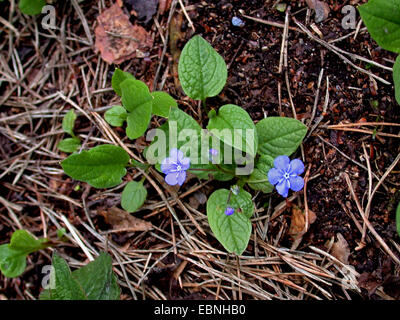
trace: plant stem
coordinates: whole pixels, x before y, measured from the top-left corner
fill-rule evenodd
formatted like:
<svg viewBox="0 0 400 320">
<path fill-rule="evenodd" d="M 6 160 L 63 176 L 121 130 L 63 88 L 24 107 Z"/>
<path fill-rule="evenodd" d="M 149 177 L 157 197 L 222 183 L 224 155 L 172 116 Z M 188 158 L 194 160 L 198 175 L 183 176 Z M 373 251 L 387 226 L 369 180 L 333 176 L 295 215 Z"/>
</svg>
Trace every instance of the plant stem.
<svg viewBox="0 0 400 320">
<path fill-rule="evenodd" d="M 206 104 L 206 99 L 205 97 L 202 101 L 202 105 L 207 115 L 208 115 L 209 109 Z"/>
</svg>

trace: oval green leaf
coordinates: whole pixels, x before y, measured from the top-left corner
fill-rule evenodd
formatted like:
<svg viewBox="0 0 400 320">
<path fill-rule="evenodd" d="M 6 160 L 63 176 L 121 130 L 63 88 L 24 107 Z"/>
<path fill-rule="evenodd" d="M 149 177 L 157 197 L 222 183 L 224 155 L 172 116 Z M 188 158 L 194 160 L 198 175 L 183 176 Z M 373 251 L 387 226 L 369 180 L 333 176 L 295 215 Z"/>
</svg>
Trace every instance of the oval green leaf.
<svg viewBox="0 0 400 320">
<path fill-rule="evenodd" d="M 170 111 L 171 108 L 178 107 L 176 100 L 166 93 L 161 91 L 157 91 L 150 94 L 153 96 L 152 112 L 155 116 L 156 115 L 163 117 L 168 118 Z"/>
<path fill-rule="evenodd" d="M 248 154 L 252 157 L 254 157 L 257 151 L 258 145 L 258 139 L 255 125 L 247 112 L 239 106 L 230 104 L 222 106 L 219 110 L 217 114 L 210 112 L 210 119 L 207 128 L 211 133 L 226 144 L 231 146 Z"/>
<path fill-rule="evenodd" d="M 80 139 L 76 137 L 71 137 L 73 138 L 67 138 L 62 140 L 58 143 L 57 148 L 61 151 L 67 153 L 72 153 L 78 150 L 81 145 Z"/>
<path fill-rule="evenodd" d="M 136 80 L 135 79 L 135 77 L 131 74 L 127 72 L 122 71 L 122 70 L 117 68 L 114 72 L 111 81 L 112 87 L 117 94 L 117 95 L 122 96 L 122 91 L 120 86 L 122 82 L 128 79 Z"/>
<path fill-rule="evenodd" d="M 307 132 L 307 127 L 302 123 L 296 119 L 283 117 L 269 117 L 258 122 L 256 126 L 259 144 L 258 151 L 260 155 L 267 155 L 274 158 L 280 155 L 285 155 L 290 156 L 299 147 Z"/>
<path fill-rule="evenodd" d="M 248 196 L 244 194 L 243 199 L 238 197 L 236 198 L 232 194 L 229 206 L 235 208 L 235 213 L 229 216 L 225 215 L 225 210 L 228 202 L 229 190 L 221 189 L 213 193 L 208 200 L 207 205 L 207 216 L 210 227 L 215 236 L 228 252 L 240 255 L 244 252 L 248 244 L 251 234 L 252 226 L 248 216 L 249 216 L 251 211 L 254 211 L 254 206 L 250 209 L 248 201 Z M 236 209 L 241 208 L 242 205 L 244 211 L 240 212 Z"/>
<path fill-rule="evenodd" d="M 147 106 L 150 101 L 151 103 L 153 99 L 146 84 L 141 81 L 137 80 L 127 79 L 120 84 L 122 95 L 122 103 L 126 110 L 131 112 L 136 109 L 141 107 L 141 106 L 145 105 Z M 151 106 L 150 109 L 151 111 Z"/>
<path fill-rule="evenodd" d="M 178 69 L 179 80 L 186 95 L 195 100 L 204 100 L 208 97 L 212 97 L 218 95 L 225 85 L 227 78 L 227 67 L 224 60 L 212 47 L 207 41 L 200 36 L 195 36 L 187 42 L 183 49 L 179 60 Z"/>
<path fill-rule="evenodd" d="M 372 37 L 378 44 L 378 45 L 387 50 L 400 53 L 400 2 L 397 0 L 370 0 L 365 4 L 358 7 L 362 19 Z"/>
<path fill-rule="evenodd" d="M 115 127 L 121 127 L 126 120 L 128 115 L 126 109 L 121 106 L 113 106 L 112 108 L 106 111 L 105 116 L 105 120 L 111 125 Z"/>
<path fill-rule="evenodd" d="M 134 212 L 138 210 L 142 206 L 146 199 L 147 195 L 147 191 L 142 182 L 130 181 L 125 187 L 122 193 L 121 200 L 121 204 L 122 208 L 128 212 Z"/>
<path fill-rule="evenodd" d="M 129 156 L 125 150 L 120 147 L 112 145 L 100 145 L 88 151 L 83 151 L 79 154 L 72 154 L 61 163 L 62 168 L 67 175 L 74 179 L 85 182 L 96 188 L 107 188 L 116 186 L 122 182 L 122 178 L 126 173 L 125 167 L 129 161 Z"/>
</svg>

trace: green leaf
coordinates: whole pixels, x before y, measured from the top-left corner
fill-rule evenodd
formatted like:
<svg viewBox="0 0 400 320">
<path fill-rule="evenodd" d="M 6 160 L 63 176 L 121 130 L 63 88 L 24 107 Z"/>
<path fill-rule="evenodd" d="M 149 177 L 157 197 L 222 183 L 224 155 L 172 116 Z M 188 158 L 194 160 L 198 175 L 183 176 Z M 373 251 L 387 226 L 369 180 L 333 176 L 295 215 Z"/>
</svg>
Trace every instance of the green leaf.
<svg viewBox="0 0 400 320">
<path fill-rule="evenodd" d="M 398 234 L 400 237 L 400 202 L 397 207 L 396 214 L 396 225 Z"/>
<path fill-rule="evenodd" d="M 128 79 L 136 80 L 135 79 L 135 77 L 131 74 L 127 72 L 122 71 L 122 70 L 117 68 L 114 72 L 111 81 L 112 87 L 117 94 L 117 95 L 122 96 L 122 91 L 120 86 L 122 82 Z"/>
<path fill-rule="evenodd" d="M 112 145 L 100 145 L 88 151 L 83 151 L 79 154 L 72 154 L 61 163 L 63 169 L 67 175 L 74 179 L 85 182 L 96 188 L 107 188 L 116 186 L 122 182 L 122 178 L 126 173 L 125 167 L 129 161 L 129 156 L 125 150 L 120 147 Z"/>
<path fill-rule="evenodd" d="M 151 113 L 151 107 L 153 99 L 146 84 L 141 81 L 137 80 L 128 79 L 119 84 L 122 92 L 122 104 L 127 110 L 131 112 L 136 109 L 140 107 L 145 107 L 146 109 L 150 109 Z M 150 102 L 150 107 L 148 106 Z"/>
<path fill-rule="evenodd" d="M 5 277 L 12 278 L 20 276 L 25 270 L 26 266 L 26 254 L 20 252 L 12 249 L 9 246 L 9 244 L 0 245 L 0 270 Z"/>
<path fill-rule="evenodd" d="M 86 298 L 89 300 L 120 300 L 120 289 L 117 283 L 117 280 L 112 270 L 112 261 L 110 256 L 104 252 L 99 255 L 98 258 L 81 268 L 72 272 L 72 276 L 80 285 L 85 293 Z"/>
<path fill-rule="evenodd" d="M 129 212 L 134 212 L 138 210 L 143 204 L 146 199 L 147 195 L 147 191 L 142 182 L 130 181 L 125 187 L 122 193 L 121 200 L 121 205 L 123 209 Z"/>
<path fill-rule="evenodd" d="M 55 252 L 52 263 L 54 270 L 54 286 L 44 290 L 40 296 L 40 300 L 118 300 L 120 297 L 120 290 L 115 276 L 112 271 L 111 257 L 105 253 L 101 253 L 98 258 L 83 267 L 72 272 L 65 260 L 56 253 Z"/>
<path fill-rule="evenodd" d="M 397 0 L 369 0 L 369 2 L 358 7 L 362 19 L 372 37 L 378 44 L 378 45 L 387 50 L 400 53 L 400 2 Z"/>
<path fill-rule="evenodd" d="M 195 100 L 204 100 L 208 97 L 212 97 L 218 95 L 225 85 L 227 78 L 227 67 L 224 60 L 212 47 L 207 41 L 200 36 L 197 35 L 187 42 L 183 49 L 179 60 L 178 69 L 179 80 L 186 95 Z"/>
<path fill-rule="evenodd" d="M 24 14 L 31 15 L 36 15 L 41 13 L 42 11 L 42 9 L 46 4 L 45 0 L 20 0 L 19 4 L 19 8 Z"/>
<path fill-rule="evenodd" d="M 76 137 L 71 137 L 73 138 L 67 138 L 62 140 L 58 143 L 57 148 L 61 151 L 67 153 L 72 153 L 78 150 L 81 145 L 80 139 Z"/>
<path fill-rule="evenodd" d="M 129 139 L 135 139 L 141 137 L 146 131 L 149 125 L 151 119 L 152 107 L 152 103 L 151 101 L 141 105 L 140 107 L 134 109 L 128 114 L 127 119 L 127 124 L 126 133 Z"/>
<path fill-rule="evenodd" d="M 78 279 L 73 278 L 71 271 L 68 265 L 65 260 L 60 257 L 57 253 L 54 253 L 52 261 L 52 265 L 54 269 L 54 274 L 53 274 L 55 282 L 54 283 L 54 287 L 49 289 L 44 290 L 40 296 L 40 300 L 87 300 L 87 296 L 86 296 L 83 288 L 77 280 Z"/>
<path fill-rule="evenodd" d="M 258 122 L 256 126 L 259 144 L 258 151 L 260 155 L 268 155 L 274 158 L 280 155 L 285 155 L 290 156 L 299 147 L 307 132 L 307 127 L 299 121 L 293 118 L 277 117 L 269 117 Z"/>
<path fill-rule="evenodd" d="M 163 117 L 168 118 L 169 114 L 171 108 L 178 107 L 176 100 L 166 93 L 161 91 L 157 91 L 150 94 L 153 96 L 152 112 L 155 116 L 156 115 Z"/>
<path fill-rule="evenodd" d="M 208 200 L 207 205 L 207 216 L 210 227 L 215 236 L 228 252 L 240 255 L 244 252 L 248 244 L 251 234 L 252 226 L 248 216 L 244 212 L 239 212 L 237 209 L 244 205 L 248 214 L 250 211 L 248 201 L 248 196 L 244 195 L 243 199 L 232 195 L 228 206 L 235 208 L 234 214 L 227 216 L 225 213 L 228 203 L 229 190 L 223 189 L 219 189 L 212 194 Z M 254 206 L 252 210 L 254 211 Z"/>
<path fill-rule="evenodd" d="M 395 91 L 395 95 L 397 103 L 400 104 L 400 54 L 397 58 L 393 67 L 393 75 Z"/>
<path fill-rule="evenodd" d="M 48 247 L 48 244 L 45 244 L 49 241 L 46 239 L 41 239 L 37 240 L 30 234 L 25 230 L 18 230 L 13 233 L 13 234 L 9 245 L 10 249 L 21 252 L 21 253 L 28 254 L 45 248 Z"/>
<path fill-rule="evenodd" d="M 258 139 L 255 125 L 247 112 L 239 106 L 230 104 L 222 106 L 219 110 L 217 114 L 210 112 L 210 119 L 207 128 L 215 136 L 226 144 L 231 146 L 238 150 L 241 150 L 247 153 L 252 157 L 254 157 L 257 151 L 258 143 Z"/>
<path fill-rule="evenodd" d="M 259 190 L 264 193 L 268 193 L 272 192 L 274 187 L 269 183 L 268 177 L 268 173 L 270 169 L 274 166 L 273 164 L 274 158 L 267 155 L 263 155 L 257 160 L 255 168 L 248 180 L 247 183 L 252 190 Z"/>
<path fill-rule="evenodd" d="M 73 109 L 70 109 L 66 114 L 63 119 L 62 123 L 62 127 L 63 131 L 74 137 L 75 136 L 73 131 L 75 123 L 75 121 L 77 117 Z"/>
<path fill-rule="evenodd" d="M 17 277 L 23 273 L 25 269 L 26 265 L 26 256 L 31 253 L 45 248 L 49 246 L 48 239 L 41 239 L 37 240 L 30 234 L 25 230 L 18 230 L 13 233 L 9 244 L 4 244 L 0 246 L 0 270 L 5 276 L 10 278 Z"/>
<path fill-rule="evenodd" d="M 105 116 L 105 120 L 111 125 L 115 127 L 121 127 L 126 120 L 128 115 L 126 109 L 121 106 L 113 106 L 112 108 L 106 111 Z"/>
</svg>

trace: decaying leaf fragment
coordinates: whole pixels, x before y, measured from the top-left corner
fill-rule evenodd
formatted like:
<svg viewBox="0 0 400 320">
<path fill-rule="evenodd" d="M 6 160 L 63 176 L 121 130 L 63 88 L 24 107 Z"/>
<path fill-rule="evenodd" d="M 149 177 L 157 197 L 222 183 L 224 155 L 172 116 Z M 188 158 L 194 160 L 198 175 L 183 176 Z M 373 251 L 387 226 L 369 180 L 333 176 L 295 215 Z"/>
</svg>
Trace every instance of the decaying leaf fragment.
<svg viewBox="0 0 400 320">
<path fill-rule="evenodd" d="M 322 1 L 316 0 L 306 0 L 307 3 L 309 7 L 315 11 L 315 22 L 319 23 L 328 18 L 330 11 L 329 5 L 326 3 Z"/>
<path fill-rule="evenodd" d="M 303 236 L 305 232 L 305 227 L 306 221 L 305 212 L 301 209 L 299 207 L 295 206 L 292 210 L 292 214 L 291 223 L 289 230 L 289 235 L 290 235 L 295 239 L 299 238 Z M 316 216 L 314 212 L 310 210 L 308 210 L 308 225 L 309 225 L 315 222 L 316 218 Z"/>
<path fill-rule="evenodd" d="M 136 57 L 143 57 L 148 50 L 152 47 L 153 41 L 148 32 L 141 26 L 131 24 L 128 17 L 122 10 L 117 1 L 114 5 L 107 9 L 101 14 L 97 18 L 98 25 L 95 29 L 96 40 L 95 45 L 100 52 L 102 57 L 106 62 L 119 64 L 129 59 Z"/>
<path fill-rule="evenodd" d="M 133 216 L 129 213 L 116 207 L 113 207 L 107 210 L 102 210 L 98 212 L 105 218 L 106 223 L 110 224 L 113 228 L 113 232 L 130 232 L 143 231 L 147 231 L 152 229 L 152 225 L 151 223 Z"/>
<path fill-rule="evenodd" d="M 337 236 L 337 241 L 333 244 L 331 254 L 344 264 L 349 264 L 349 263 L 348 259 L 350 255 L 350 251 L 349 246 L 346 240 L 342 235 L 343 234 L 338 233 Z"/>
</svg>

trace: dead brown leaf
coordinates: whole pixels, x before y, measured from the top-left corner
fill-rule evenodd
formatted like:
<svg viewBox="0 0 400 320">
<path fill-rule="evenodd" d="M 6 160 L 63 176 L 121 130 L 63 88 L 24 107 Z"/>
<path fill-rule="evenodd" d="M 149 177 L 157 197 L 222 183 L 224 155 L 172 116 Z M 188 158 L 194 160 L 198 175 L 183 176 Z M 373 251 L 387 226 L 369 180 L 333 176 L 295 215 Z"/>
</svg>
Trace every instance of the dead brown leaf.
<svg viewBox="0 0 400 320">
<path fill-rule="evenodd" d="M 112 207 L 107 210 L 100 210 L 99 212 L 105 219 L 106 223 L 110 224 L 113 228 L 113 232 L 126 232 L 147 231 L 152 229 L 152 225 L 151 223 L 133 216 L 129 213 L 116 207 Z"/>
<path fill-rule="evenodd" d="M 309 7 L 315 11 L 315 22 L 319 23 L 328 18 L 330 11 L 329 5 L 326 3 L 322 1 L 316 0 L 306 0 L 307 3 Z"/>
<path fill-rule="evenodd" d="M 292 214 L 291 223 L 289 230 L 289 235 L 293 237 L 295 239 L 302 237 L 304 234 L 306 220 L 305 222 L 305 215 L 303 211 L 303 210 L 296 206 L 294 206 L 292 210 Z M 309 214 L 308 221 L 309 225 L 315 222 L 316 218 L 316 216 L 314 212 L 310 210 L 308 210 Z"/>
<path fill-rule="evenodd" d="M 98 25 L 95 29 L 96 41 L 95 46 L 100 52 L 103 59 L 110 64 L 114 63 L 119 64 L 129 59 L 136 57 L 141 57 L 153 46 L 153 40 L 145 29 L 140 26 L 131 24 L 127 15 L 125 15 L 117 1 L 117 3 L 104 11 L 97 18 Z"/>
<path fill-rule="evenodd" d="M 339 233 L 337 235 L 337 241 L 333 244 L 331 252 L 332 255 L 340 261 L 345 264 L 349 264 L 349 263 L 348 259 L 350 255 L 350 251 L 349 246 L 345 238 Z"/>
</svg>

